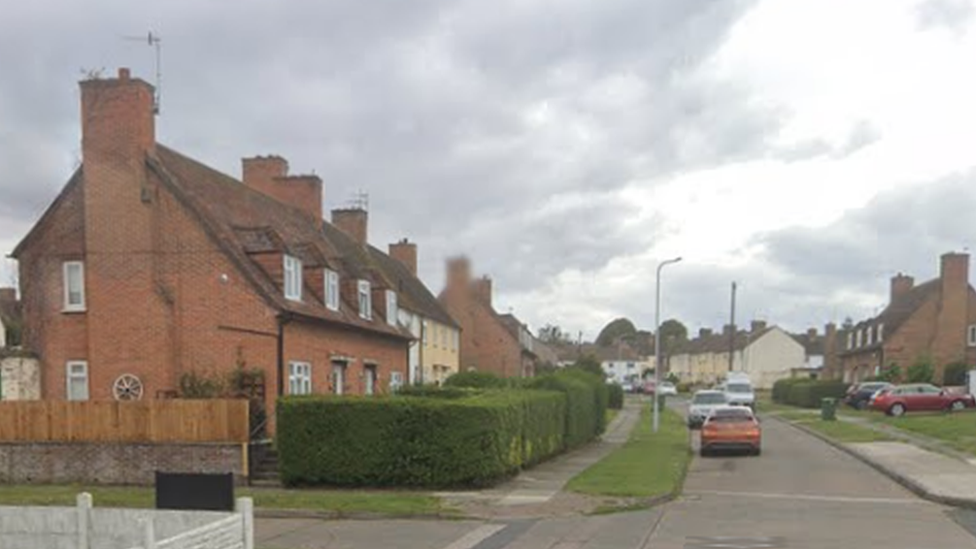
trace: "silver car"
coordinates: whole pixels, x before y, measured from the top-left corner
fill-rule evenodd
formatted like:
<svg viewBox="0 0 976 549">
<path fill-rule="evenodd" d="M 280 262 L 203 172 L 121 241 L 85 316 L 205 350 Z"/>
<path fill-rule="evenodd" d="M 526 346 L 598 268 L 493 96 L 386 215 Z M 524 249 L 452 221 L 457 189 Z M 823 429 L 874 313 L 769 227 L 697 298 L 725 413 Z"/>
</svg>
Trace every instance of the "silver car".
<svg viewBox="0 0 976 549">
<path fill-rule="evenodd" d="M 687 420 L 688 427 L 691 429 L 697 429 L 701 427 L 707 417 L 713 412 L 715 408 L 726 406 L 730 403 L 725 392 L 717 390 L 702 390 L 694 393 L 691 400 Z"/>
</svg>

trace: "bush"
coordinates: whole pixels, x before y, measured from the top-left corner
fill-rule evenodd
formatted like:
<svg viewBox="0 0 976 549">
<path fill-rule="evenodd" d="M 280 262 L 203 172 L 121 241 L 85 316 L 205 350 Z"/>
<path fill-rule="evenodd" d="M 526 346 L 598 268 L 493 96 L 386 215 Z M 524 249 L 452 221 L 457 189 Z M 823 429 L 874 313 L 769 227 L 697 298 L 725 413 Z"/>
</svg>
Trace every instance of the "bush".
<svg viewBox="0 0 976 549">
<path fill-rule="evenodd" d="M 396 392 L 397 396 L 421 397 L 448 399 L 454 399 L 478 395 L 482 393 L 483 390 L 461 387 L 449 387 L 451 386 L 440 387 L 432 385 L 407 385 L 402 387 Z"/>
<path fill-rule="evenodd" d="M 811 381 L 807 379 L 797 378 L 789 378 L 776 381 L 773 386 L 771 394 L 772 401 L 786 405 L 788 399 L 789 393 L 792 386 L 796 384 Z"/>
<path fill-rule="evenodd" d="M 605 413 L 609 399 L 609 390 L 602 377 L 579 370 L 565 370 L 559 373 L 528 379 L 526 383 L 528 388 L 558 391 L 566 394 L 565 442 L 566 448 L 573 448 L 591 440 L 605 429 Z"/>
<path fill-rule="evenodd" d="M 561 451 L 563 447 L 567 397 L 560 393 L 545 391 L 489 391 L 469 398 L 379 397 L 286 397 L 278 403 L 278 446 L 281 478 L 286 485 L 321 484 L 340 486 L 399 486 L 432 488 L 466 486 L 484 486 L 515 473 L 522 467 L 541 461 Z"/>
<path fill-rule="evenodd" d="M 221 379 L 215 376 L 208 376 L 204 374 L 199 374 L 193 371 L 189 371 L 182 374 L 179 379 L 179 394 L 180 398 L 193 399 L 212 399 L 221 397 L 224 393 L 224 385 Z"/>
<path fill-rule="evenodd" d="M 452 375 L 442 384 L 446 387 L 456 387 L 479 388 L 502 388 L 508 385 L 505 379 L 489 372 L 472 371 L 460 372 Z"/>
<path fill-rule="evenodd" d="M 922 359 L 909 367 L 907 371 L 907 379 L 909 383 L 932 383 L 934 376 L 934 369 L 929 361 Z"/>
<path fill-rule="evenodd" d="M 848 385 L 842 381 L 828 380 L 814 380 L 804 379 L 794 383 L 789 384 L 789 391 L 786 398 L 785 403 L 790 405 L 808 408 L 819 408 L 823 398 L 834 398 L 839 399 L 844 396 Z"/>
<path fill-rule="evenodd" d="M 623 387 L 620 385 L 615 383 L 608 386 L 609 396 L 608 407 L 612 409 L 623 409 L 624 395 Z"/>
<path fill-rule="evenodd" d="M 970 366 L 963 362 L 956 362 L 945 365 L 943 375 L 943 386 L 963 386 L 967 384 L 967 373 L 970 368 Z"/>
</svg>

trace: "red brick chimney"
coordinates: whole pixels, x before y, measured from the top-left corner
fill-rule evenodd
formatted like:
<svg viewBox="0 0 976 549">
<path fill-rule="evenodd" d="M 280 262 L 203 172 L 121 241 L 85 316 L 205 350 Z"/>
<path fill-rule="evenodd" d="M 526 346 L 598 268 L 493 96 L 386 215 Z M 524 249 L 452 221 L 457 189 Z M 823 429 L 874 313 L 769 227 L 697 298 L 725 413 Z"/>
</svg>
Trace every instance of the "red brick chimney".
<svg viewBox="0 0 976 549">
<path fill-rule="evenodd" d="M 368 215 L 367 211 L 361 208 L 349 208 L 345 209 L 333 209 L 331 212 L 332 220 L 332 224 L 341 230 L 360 244 L 365 246 L 368 241 Z"/>
<path fill-rule="evenodd" d="M 897 298 L 905 295 L 912 290 L 915 278 L 899 273 L 897 275 L 891 278 L 890 295 L 890 303 L 895 302 Z"/>
<path fill-rule="evenodd" d="M 280 156 L 259 156 L 242 159 L 242 177 L 244 184 L 277 200 L 303 211 L 320 223 L 323 216 L 322 206 L 323 190 L 322 180 L 317 175 L 288 175 L 288 162 Z"/>
<path fill-rule="evenodd" d="M 474 281 L 472 285 L 475 298 L 486 305 L 491 306 L 492 304 L 492 281 L 488 276 L 484 276 Z"/>
<path fill-rule="evenodd" d="M 389 245 L 389 255 L 401 263 L 415 276 L 417 275 L 418 257 L 417 245 L 404 238 L 398 242 Z"/>
<path fill-rule="evenodd" d="M 950 287 L 957 289 L 965 289 L 968 284 L 969 255 L 964 253 L 946 253 L 941 256 L 940 278 L 942 281 L 943 288 Z"/>
</svg>

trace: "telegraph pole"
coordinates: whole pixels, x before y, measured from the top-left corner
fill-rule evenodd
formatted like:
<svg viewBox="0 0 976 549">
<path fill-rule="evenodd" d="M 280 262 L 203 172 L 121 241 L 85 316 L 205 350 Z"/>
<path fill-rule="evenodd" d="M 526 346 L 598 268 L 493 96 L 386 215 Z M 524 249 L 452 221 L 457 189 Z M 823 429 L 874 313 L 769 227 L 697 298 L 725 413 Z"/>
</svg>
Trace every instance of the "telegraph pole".
<svg viewBox="0 0 976 549">
<path fill-rule="evenodd" d="M 731 287 L 731 304 L 730 327 L 729 350 L 729 356 L 728 371 L 732 373 L 733 367 L 734 353 L 736 332 L 735 319 L 735 314 L 736 292 L 737 287 L 736 282 L 733 281 Z"/>
</svg>

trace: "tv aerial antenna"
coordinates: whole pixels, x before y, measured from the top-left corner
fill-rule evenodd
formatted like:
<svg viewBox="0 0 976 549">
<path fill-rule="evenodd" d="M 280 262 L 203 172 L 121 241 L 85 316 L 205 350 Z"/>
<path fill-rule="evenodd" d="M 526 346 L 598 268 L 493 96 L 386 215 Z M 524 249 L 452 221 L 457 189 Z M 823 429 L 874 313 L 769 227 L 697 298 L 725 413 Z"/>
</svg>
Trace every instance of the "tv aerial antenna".
<svg viewBox="0 0 976 549">
<path fill-rule="evenodd" d="M 155 92 L 153 110 L 156 115 L 160 114 L 161 92 L 161 37 L 150 30 L 146 36 L 123 36 L 124 39 L 130 41 L 145 41 L 147 45 L 154 48 L 155 58 L 155 80 L 154 84 Z"/>
<path fill-rule="evenodd" d="M 350 201 L 350 206 L 355 209 L 359 209 L 368 212 L 369 208 L 369 192 L 359 189 L 353 196 Z"/>
</svg>

